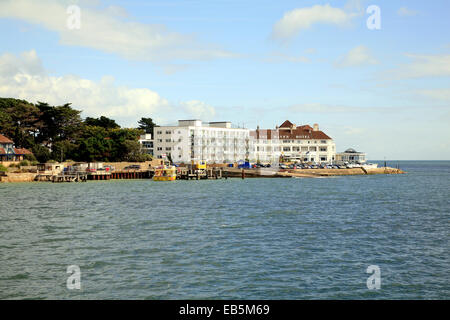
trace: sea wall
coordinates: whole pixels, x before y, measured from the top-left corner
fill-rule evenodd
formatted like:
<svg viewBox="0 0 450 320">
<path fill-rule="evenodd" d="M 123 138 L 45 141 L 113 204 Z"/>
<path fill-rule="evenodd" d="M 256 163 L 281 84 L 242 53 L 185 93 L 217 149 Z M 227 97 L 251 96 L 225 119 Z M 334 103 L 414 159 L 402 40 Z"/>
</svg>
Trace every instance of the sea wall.
<svg viewBox="0 0 450 320">
<path fill-rule="evenodd" d="M 379 168 L 375 168 L 367 169 L 362 168 L 340 169 L 303 169 L 289 170 L 279 173 L 279 175 L 287 176 L 304 177 L 330 176 L 358 175 L 388 174 L 404 174 L 405 172 L 399 169 L 387 167 L 383 167 Z"/>
<path fill-rule="evenodd" d="M 5 176 L 0 176 L 0 182 L 30 182 L 34 181 L 35 177 L 36 177 L 36 173 L 7 173 L 7 175 Z"/>
<path fill-rule="evenodd" d="M 8 167 L 12 164 L 18 164 L 21 162 L 19 161 L 2 161 L 0 162 L 3 166 Z"/>
<path fill-rule="evenodd" d="M 103 162 L 103 166 L 110 165 L 114 167 L 116 172 L 117 171 L 121 171 L 126 167 L 132 165 L 140 165 L 142 170 L 148 170 L 150 166 L 154 167 L 160 165 L 162 160 L 160 159 L 154 159 L 154 160 L 142 162 Z"/>
</svg>

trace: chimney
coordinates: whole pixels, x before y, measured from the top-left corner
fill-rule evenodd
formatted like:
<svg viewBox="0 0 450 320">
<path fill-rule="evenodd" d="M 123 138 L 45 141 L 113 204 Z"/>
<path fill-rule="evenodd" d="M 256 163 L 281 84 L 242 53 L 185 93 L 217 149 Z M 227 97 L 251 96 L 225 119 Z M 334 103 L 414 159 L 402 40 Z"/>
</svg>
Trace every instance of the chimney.
<svg viewBox="0 0 450 320">
<path fill-rule="evenodd" d="M 314 131 L 319 131 L 319 126 L 317 123 L 313 125 Z"/>
</svg>

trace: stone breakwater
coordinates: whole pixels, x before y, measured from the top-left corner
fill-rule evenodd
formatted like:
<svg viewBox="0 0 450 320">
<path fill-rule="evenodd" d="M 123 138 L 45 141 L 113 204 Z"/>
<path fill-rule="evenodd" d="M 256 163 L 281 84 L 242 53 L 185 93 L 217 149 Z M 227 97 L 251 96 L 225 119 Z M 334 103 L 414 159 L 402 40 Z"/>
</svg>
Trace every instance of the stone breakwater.
<svg viewBox="0 0 450 320">
<path fill-rule="evenodd" d="M 283 172 L 279 172 L 278 175 L 282 176 L 293 177 L 321 177 L 334 176 L 357 175 L 364 175 L 387 174 L 404 174 L 405 172 L 399 169 L 388 167 L 382 167 L 380 168 L 374 168 L 366 169 L 362 168 L 340 169 L 306 169 L 288 170 Z"/>
</svg>

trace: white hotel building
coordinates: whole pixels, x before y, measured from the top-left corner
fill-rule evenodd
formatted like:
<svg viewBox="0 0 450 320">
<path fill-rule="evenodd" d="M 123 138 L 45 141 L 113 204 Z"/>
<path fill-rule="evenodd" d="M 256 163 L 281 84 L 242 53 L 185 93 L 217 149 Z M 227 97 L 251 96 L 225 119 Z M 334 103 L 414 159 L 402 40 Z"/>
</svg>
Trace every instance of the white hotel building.
<svg viewBox="0 0 450 320">
<path fill-rule="evenodd" d="M 297 126 L 287 120 L 278 128 L 281 153 L 281 156 L 285 159 L 293 161 L 323 163 L 331 163 L 335 161 L 336 153 L 336 146 L 332 138 L 327 135 L 323 132 L 319 130 L 319 125 L 315 123 L 313 127 L 307 125 Z"/>
<path fill-rule="evenodd" d="M 170 156 L 173 162 L 178 163 L 190 163 L 191 160 L 205 160 L 210 163 L 232 163 L 249 158 L 252 148 L 249 131 L 251 130 L 240 128 L 232 128 L 230 122 L 214 122 L 204 123 L 200 120 L 178 120 L 178 126 L 163 126 L 154 128 L 154 156 L 161 159 L 164 155 Z"/>
<path fill-rule="evenodd" d="M 155 157 L 160 158 L 169 155 L 174 163 L 189 163 L 193 160 L 205 160 L 209 163 L 231 163 L 248 160 L 252 162 L 271 163 L 278 162 L 281 156 L 284 160 L 292 161 L 311 162 L 335 162 L 336 148 L 332 139 L 320 130 L 316 123 L 313 128 L 308 125 L 298 127 L 287 120 L 277 129 L 253 130 L 242 128 L 232 128 L 230 122 L 214 122 L 204 123 L 200 120 L 178 120 L 178 126 L 163 126 L 154 128 L 154 147 L 153 152 Z"/>
</svg>

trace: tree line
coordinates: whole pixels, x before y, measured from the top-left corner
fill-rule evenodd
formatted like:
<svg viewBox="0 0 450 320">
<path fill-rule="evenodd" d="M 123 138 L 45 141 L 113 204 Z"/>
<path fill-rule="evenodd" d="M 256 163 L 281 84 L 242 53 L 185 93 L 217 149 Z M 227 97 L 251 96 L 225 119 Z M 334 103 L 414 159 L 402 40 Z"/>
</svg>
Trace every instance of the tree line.
<svg viewBox="0 0 450 320">
<path fill-rule="evenodd" d="M 151 159 L 149 155 L 142 153 L 138 139 L 142 133 L 153 133 L 153 129 L 156 125 L 151 118 L 141 118 L 138 128 L 122 128 L 112 119 L 102 116 L 98 118 L 89 117 L 82 119 L 80 110 L 73 109 L 70 103 L 59 106 L 52 106 L 44 102 L 31 103 L 27 101 L 11 98 L 0 98 L 0 133 L 13 140 L 17 148 L 25 148 L 33 152 L 32 160 L 36 160 L 40 162 L 46 162 L 50 160 L 63 161 L 69 160 L 91 162 L 145 161 Z"/>
</svg>

